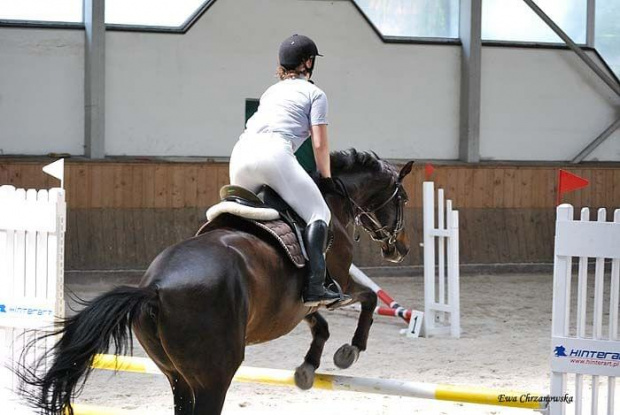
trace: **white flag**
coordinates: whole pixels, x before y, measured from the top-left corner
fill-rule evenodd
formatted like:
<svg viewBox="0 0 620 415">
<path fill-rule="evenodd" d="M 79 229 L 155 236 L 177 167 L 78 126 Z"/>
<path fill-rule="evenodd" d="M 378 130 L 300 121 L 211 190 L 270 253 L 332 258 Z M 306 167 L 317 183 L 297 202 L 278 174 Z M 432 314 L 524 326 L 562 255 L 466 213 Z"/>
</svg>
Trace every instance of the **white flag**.
<svg viewBox="0 0 620 415">
<path fill-rule="evenodd" d="M 64 159 L 60 159 L 52 163 L 43 167 L 43 172 L 44 172 L 60 180 L 61 182 L 61 188 L 64 188 Z"/>
</svg>

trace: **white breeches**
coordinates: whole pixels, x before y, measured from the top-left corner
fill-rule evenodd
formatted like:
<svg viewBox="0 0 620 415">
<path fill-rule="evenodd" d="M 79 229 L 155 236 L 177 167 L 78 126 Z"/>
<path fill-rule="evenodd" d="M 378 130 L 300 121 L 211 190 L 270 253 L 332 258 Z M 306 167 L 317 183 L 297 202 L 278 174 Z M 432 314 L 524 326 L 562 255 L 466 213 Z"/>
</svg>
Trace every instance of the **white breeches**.
<svg viewBox="0 0 620 415">
<path fill-rule="evenodd" d="M 277 133 L 244 133 L 233 149 L 230 160 L 230 181 L 232 185 L 238 185 L 254 192 L 258 191 L 262 185 L 268 185 L 273 189 L 309 224 L 320 219 L 329 224 L 331 217 L 331 213 L 315 183 L 299 164 L 294 155 L 291 142 Z"/>
</svg>

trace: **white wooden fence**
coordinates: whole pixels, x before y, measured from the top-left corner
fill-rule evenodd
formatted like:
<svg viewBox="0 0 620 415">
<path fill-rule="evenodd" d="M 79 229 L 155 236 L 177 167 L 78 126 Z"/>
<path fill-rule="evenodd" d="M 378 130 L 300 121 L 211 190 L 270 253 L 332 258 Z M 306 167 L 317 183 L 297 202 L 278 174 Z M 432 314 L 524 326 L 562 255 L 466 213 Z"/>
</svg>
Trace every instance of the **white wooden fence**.
<svg viewBox="0 0 620 415">
<path fill-rule="evenodd" d="M 64 296 L 63 287 L 64 265 L 64 241 L 66 214 L 65 191 L 57 188 L 48 190 L 17 189 L 12 186 L 0 186 L 0 387 L 14 389 L 16 380 L 9 369 L 13 367 L 18 360 L 24 345 L 32 335 L 53 329 L 54 316 L 64 317 Z M 28 357 L 28 361 L 38 358 L 43 352 L 42 348 L 34 350 Z"/>
<path fill-rule="evenodd" d="M 620 209 L 615 211 L 613 222 L 607 221 L 605 209 L 598 209 L 597 221 L 590 221 L 590 209 L 584 208 L 581 212 L 581 220 L 573 220 L 573 206 L 564 204 L 557 208 L 555 247 L 551 360 L 551 397 L 574 396 L 574 401 L 569 407 L 563 402 L 551 402 L 551 415 L 564 415 L 569 409 L 578 415 L 582 413 L 616 415 L 620 413 L 616 399 L 620 399 L 616 386 L 616 377 L 620 375 L 620 351 L 618 310 L 620 294 Z M 573 288 L 573 258 L 577 259 L 578 269 L 575 294 Z M 589 273 L 587 261 L 594 258 L 594 274 Z M 593 287 L 593 292 L 589 294 L 588 289 Z"/>
<path fill-rule="evenodd" d="M 458 211 L 452 209 L 452 200 L 444 201 L 444 189 L 437 189 L 437 212 L 435 216 L 435 191 L 433 182 L 423 182 L 423 229 L 425 306 L 422 335 L 427 337 L 437 335 L 448 334 L 456 338 L 460 338 L 460 295 L 459 280 L 460 276 L 459 255 L 459 218 Z"/>
</svg>

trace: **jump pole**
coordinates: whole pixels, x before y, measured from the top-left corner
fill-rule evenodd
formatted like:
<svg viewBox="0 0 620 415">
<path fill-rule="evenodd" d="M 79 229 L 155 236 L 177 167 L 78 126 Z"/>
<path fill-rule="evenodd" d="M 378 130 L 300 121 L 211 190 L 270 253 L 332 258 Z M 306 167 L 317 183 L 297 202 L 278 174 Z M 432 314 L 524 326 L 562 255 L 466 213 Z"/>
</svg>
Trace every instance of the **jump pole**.
<svg viewBox="0 0 620 415">
<path fill-rule="evenodd" d="M 399 317 L 403 318 L 407 322 L 409 322 L 414 311 L 400 307 L 400 308 L 395 309 L 387 307 L 375 307 L 375 314 L 386 316 Z"/>
<path fill-rule="evenodd" d="M 396 317 L 400 317 L 404 320 L 408 322 L 410 321 L 411 317 L 417 311 L 408 309 L 402 308 L 395 309 L 383 306 L 377 306 L 374 310 L 374 314 L 385 316 Z M 361 311 L 361 306 L 358 304 L 354 304 L 341 307 L 339 309 L 356 311 L 357 312 Z"/>
<path fill-rule="evenodd" d="M 98 406 L 94 406 L 81 404 L 71 404 L 75 415 L 131 415 L 129 414 L 135 415 L 135 412 L 132 412 L 116 408 L 111 408 Z M 68 415 L 68 410 L 64 413 Z"/>
<path fill-rule="evenodd" d="M 378 307 L 373 311 L 377 314 L 388 316 L 397 316 L 401 318 L 410 325 L 408 328 L 400 332 L 411 338 L 417 338 L 420 334 L 422 327 L 424 317 L 424 313 L 420 311 L 406 309 L 397 302 L 370 278 L 355 265 L 351 264 L 349 271 L 350 276 L 358 283 L 370 288 L 382 302 L 386 304 L 390 308 Z"/>
<path fill-rule="evenodd" d="M 396 310 L 396 314 L 390 314 L 385 310 L 375 310 L 376 314 L 399 316 L 408 323 L 409 323 L 412 311 L 403 307 L 397 302 L 387 293 L 354 264 L 351 264 L 349 271 L 350 275 L 356 282 L 369 288 L 376 293 L 378 298 L 391 309 Z M 379 309 L 383 309 L 381 306 Z M 379 311 L 384 311 L 383 313 Z"/>
<path fill-rule="evenodd" d="M 317 373 L 315 379 L 313 388 L 319 389 L 344 391 L 417 398 L 456 402 L 490 405 L 538 410 L 546 410 L 547 404 L 543 402 L 520 402 L 522 396 L 545 396 L 520 391 L 500 390 L 472 387 L 455 386 L 443 384 L 434 384 L 385 379 L 378 379 L 322 374 Z M 109 355 L 97 355 L 93 362 L 93 368 L 107 370 L 122 371 L 138 373 L 162 374 L 155 364 L 148 358 Z M 256 383 L 277 386 L 295 386 L 294 372 L 285 370 L 241 366 L 232 381 L 247 383 Z M 506 397 L 516 397 L 516 402 L 511 400 L 500 402 L 499 398 L 502 394 Z"/>
</svg>

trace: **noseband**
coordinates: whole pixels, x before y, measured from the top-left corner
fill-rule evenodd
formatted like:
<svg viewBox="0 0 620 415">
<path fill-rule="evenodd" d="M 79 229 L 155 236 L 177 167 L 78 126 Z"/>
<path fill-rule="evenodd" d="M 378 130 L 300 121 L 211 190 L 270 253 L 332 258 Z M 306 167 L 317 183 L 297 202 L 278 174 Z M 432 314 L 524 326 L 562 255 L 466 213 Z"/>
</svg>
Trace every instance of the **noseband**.
<svg viewBox="0 0 620 415">
<path fill-rule="evenodd" d="M 403 189 L 401 181 L 397 181 L 393 192 L 385 201 L 371 208 L 363 208 L 352 199 L 341 180 L 336 179 L 342 189 L 345 196 L 348 200 L 354 219 L 355 226 L 359 226 L 367 232 L 372 240 L 393 245 L 396 241 L 398 236 L 404 227 L 404 217 L 401 190 Z M 376 212 L 396 198 L 398 202 L 398 208 L 395 226 L 391 231 L 387 229 L 387 225 L 382 225 L 376 216 Z M 367 225 L 363 222 L 363 218 L 366 218 L 370 225 Z M 355 239 L 359 241 L 359 234 Z"/>
</svg>

